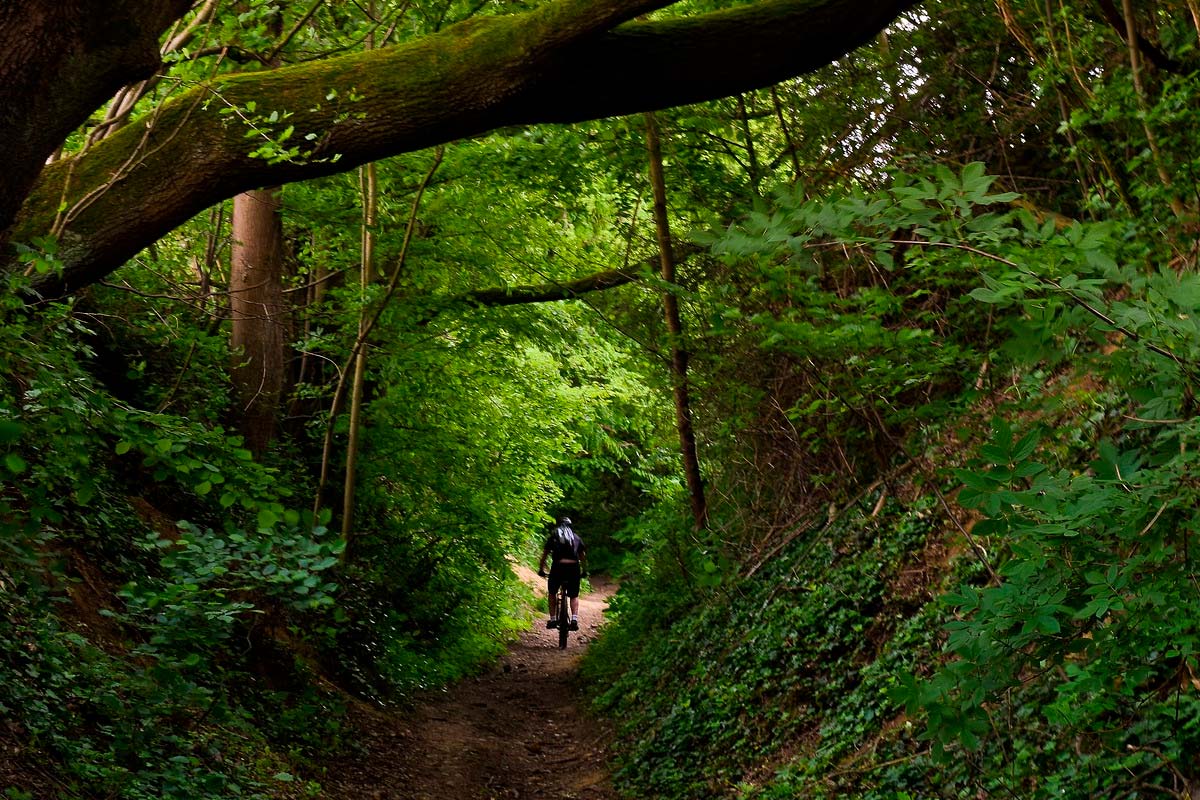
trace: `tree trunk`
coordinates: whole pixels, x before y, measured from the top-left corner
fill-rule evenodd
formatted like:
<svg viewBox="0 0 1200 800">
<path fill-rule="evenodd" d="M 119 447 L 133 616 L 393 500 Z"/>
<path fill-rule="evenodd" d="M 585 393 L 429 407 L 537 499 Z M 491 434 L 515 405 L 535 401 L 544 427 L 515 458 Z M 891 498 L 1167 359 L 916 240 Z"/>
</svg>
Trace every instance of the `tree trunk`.
<svg viewBox="0 0 1200 800">
<path fill-rule="evenodd" d="M 240 427 L 249 449 L 260 457 L 274 438 L 279 407 L 285 384 L 285 358 L 290 316 L 283 293 L 283 240 L 280 188 L 244 192 L 234 199 L 232 260 L 230 283 L 230 304 L 232 320 L 231 345 L 234 355 L 232 375 L 236 398 L 242 409 Z"/>
<path fill-rule="evenodd" d="M 369 323 L 367 289 L 375 278 L 375 230 L 378 202 L 378 180 L 376 164 L 370 162 L 359 171 L 362 218 L 360 230 L 360 305 L 355 342 L 361 342 L 355 357 L 351 397 L 343 495 L 342 537 L 348 541 L 353 529 L 363 396 L 368 348 L 365 340 Z M 370 32 L 364 44 L 367 51 L 375 48 L 375 32 Z M 367 11 L 369 17 L 375 17 L 374 0 L 369 0 Z"/>
<path fill-rule="evenodd" d="M 707 528 L 707 503 L 698 458 L 690 405 L 688 377 L 688 354 L 684 347 L 683 331 L 677 298 L 673 286 L 675 282 L 675 263 L 666 205 L 666 192 L 660 139 L 654 114 L 646 114 L 646 139 L 649 158 L 649 168 L 654 200 L 653 207 L 660 253 L 661 277 L 667 286 L 663 294 L 664 315 L 671 352 L 671 376 L 676 420 L 682 459 L 696 530 Z"/>
<path fill-rule="evenodd" d="M 336 383 L 327 420 L 319 476 L 314 495 L 313 513 L 317 515 L 322 505 L 332 460 L 334 424 L 342 407 L 346 382 L 346 373 L 356 364 L 360 350 L 366 346 L 368 338 L 386 307 L 396 292 L 416 227 L 418 210 L 425 191 L 444 158 L 444 148 L 438 147 L 435 151 L 434 161 L 418 186 L 410 208 L 410 213 L 399 255 L 396 259 L 385 291 L 371 313 L 360 319 L 360 331 L 351 349 L 350 356 Z"/>
<path fill-rule="evenodd" d="M 1186 211 L 1182 202 L 1175 193 L 1171 176 L 1166 167 L 1158 142 L 1157 137 L 1151 124 L 1149 104 L 1145 87 L 1141 75 L 1141 54 L 1139 46 L 1139 40 L 1132 0 L 1123 0 L 1122 6 L 1132 81 L 1140 112 L 1140 119 L 1154 166 L 1163 187 L 1168 196 L 1168 204 L 1177 218 L 1182 219 L 1186 218 Z"/>
<path fill-rule="evenodd" d="M 6 232 L 47 160 L 62 144 L 63 140 L 123 85 L 151 77 L 161 64 L 157 39 L 164 29 L 190 7 L 190 0 L 28 0 L 24 2 L 0 1 L 0 150 L 4 159 L 4 170 L 0 172 L 0 247 L 6 242 Z"/>
</svg>

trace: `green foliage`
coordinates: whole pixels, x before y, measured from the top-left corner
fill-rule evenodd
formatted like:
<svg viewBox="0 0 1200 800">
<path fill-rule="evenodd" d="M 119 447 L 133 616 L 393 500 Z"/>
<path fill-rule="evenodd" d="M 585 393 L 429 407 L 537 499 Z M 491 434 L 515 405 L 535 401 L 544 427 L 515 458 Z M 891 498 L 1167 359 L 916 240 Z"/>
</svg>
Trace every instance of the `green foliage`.
<svg viewBox="0 0 1200 800">
<path fill-rule="evenodd" d="M 980 435 L 970 415 L 998 371 L 1011 374 L 1012 398 L 989 401 L 1024 423 L 1021 434 L 1002 419 L 953 477 L 963 484 L 956 501 L 983 516 L 960 547 L 989 561 L 958 567 L 961 588 L 889 625 L 873 607 L 897 596 L 867 579 L 897 563 L 828 555 L 814 559 L 830 571 L 813 574 L 793 546 L 751 583 L 735 582 L 681 613 L 668 633 L 653 626 L 654 578 L 631 585 L 617 622 L 594 658 L 632 667 L 608 672 L 602 662 L 591 674 L 608 685 L 599 702 L 629 724 L 622 778 L 632 793 L 659 796 L 894 797 L 917 786 L 932 796 L 960 796 L 969 791 L 1081 797 L 1139 792 L 1129 773 L 1186 776 L 1195 733 L 1178 710 L 1195 704 L 1194 570 L 1189 556 L 1194 516 L 1194 366 L 1198 358 L 1192 277 L 1145 263 L 1171 255 L 1133 222 L 1068 222 L 1013 206 L 1012 193 L 994 193 L 981 164 L 954 172 L 937 166 L 927 176 L 900 176 L 886 189 L 816 202 L 788 192 L 756 208 L 743 225 L 705 240 L 731 264 L 755 269 L 754 290 L 718 312 L 714 333 L 732 342 L 754 337 L 797 373 L 787 395 L 792 447 L 811 450 L 812 483 L 838 485 L 838 474 L 819 459 L 832 446 L 854 474 L 875 475 L 923 445 L 938 447 L 948 434 L 966 443 Z M 771 652 L 778 616 L 809 660 L 775 669 L 735 643 L 752 640 Z M 789 585 L 774 568 L 805 576 L 807 594 L 780 608 L 774 598 Z M 884 644 L 864 655 L 856 633 L 883 629 Z M 876 449 L 876 463 L 852 462 L 865 445 Z M 799 540 L 820 552 L 825 532 Z M 782 740 L 796 743 L 796 752 L 776 758 Z M 804 633 L 809 620 L 823 623 L 821 637 Z M 885 526 L 880 541 L 905 539 Z M 742 603 L 759 615 L 737 617 Z"/>
<path fill-rule="evenodd" d="M 278 532 L 264 526 L 256 535 L 233 529 L 220 536 L 182 521 L 177 539 L 153 531 L 140 545 L 145 551 L 158 555 L 161 579 L 148 578 L 131 581 L 118 592 L 132 617 L 141 617 L 152 636 L 139 650 L 175 666 L 195 666 L 207 650 L 222 648 L 244 623 L 244 613 L 257 611 L 256 603 L 244 599 L 252 592 L 262 592 L 298 609 L 318 609 L 332 606 L 337 585 L 322 575 L 336 564 L 346 542 L 323 537 L 325 529 L 319 526 L 308 532 L 296 527 Z"/>
<path fill-rule="evenodd" d="M 494 325 L 477 322 L 469 328 L 448 316 L 437 322 L 441 335 L 379 359 L 378 374 L 394 388 L 371 405 L 372 422 L 367 433 L 350 594 L 341 603 L 353 620 L 338 639 L 341 657 L 365 691 L 378 692 L 379 684 L 403 695 L 474 671 L 528 623 L 527 596 L 510 571 L 509 557 L 524 552 L 543 529 L 545 514 L 559 503 L 562 464 L 580 450 L 584 435 L 602 430 L 592 415 L 603 417 L 630 392 L 615 354 L 609 372 L 584 359 L 577 364 L 539 346 L 553 341 L 542 329 L 570 325 L 571 311 L 498 314 Z M 603 341 L 583 327 L 571 335 L 584 347 L 604 348 Z M 586 536 L 596 526 L 585 511 L 576 521 Z"/>
<path fill-rule="evenodd" d="M 0 405 L 0 442 L 8 475 L 0 495 L 0 616 L 0 709 L 44 757 L 60 763 L 64 798 L 96 793 L 129 798 L 267 797 L 270 775 L 283 763 L 244 712 L 238 686 L 248 665 L 232 642 L 277 601 L 305 614 L 329 605 L 334 585 L 326 576 L 341 545 L 278 501 L 290 493 L 276 472 L 251 461 L 235 436 L 169 414 L 149 412 L 116 399 L 93 375 L 108 355 L 82 342 L 99 340 L 77 309 L 62 304 L 32 317 L 15 310 L 7 315 L 1 360 L 9 377 Z M 184 521 L 177 530 L 152 528 L 140 518 L 147 497 L 176 509 L 187 506 L 198 520 L 222 518 L 221 532 Z M 130 579 L 118 592 L 107 583 L 120 574 Z M 35 324 L 41 336 L 26 335 Z"/>
<path fill-rule="evenodd" d="M 725 435 L 741 446 L 742 426 L 756 427 L 760 414 L 777 433 L 761 446 L 780 450 L 771 461 L 793 464 L 787 471 L 813 475 L 813 485 L 793 502 L 812 503 L 812 489 L 828 483 L 832 501 L 837 494 L 831 460 L 850 473 L 865 476 L 888 468 L 892 458 L 904 453 L 906 436 L 957 412 L 971 397 L 961 392 L 980 376 L 997 343 L 991 336 L 992 319 L 967 296 L 994 262 L 989 254 L 1022 246 L 1018 212 L 1008 206 L 1016 195 L 993 191 L 994 178 L 985 174 L 981 164 L 972 163 L 955 172 L 940 166 L 918 176 L 897 175 L 886 188 L 871 192 L 857 190 L 823 200 L 809 200 L 802 189 L 779 190 L 769 203 L 758 200 L 742 222 L 720 233 L 699 235 L 727 265 L 737 290 L 713 299 L 708 343 L 730 351 L 712 358 L 716 380 L 726 389 L 722 403 L 744 387 L 773 387 L 766 399 L 749 392 L 728 415 L 731 420 Z M 764 402 L 774 406 L 770 414 L 761 413 Z"/>
<path fill-rule="evenodd" d="M 592 679 L 606 679 L 597 704 L 620 721 L 619 737 L 625 742 L 618 777 L 630 794 L 666 798 L 739 795 L 752 790 L 744 775 L 763 775 L 763 765 L 781 762 L 789 740 L 817 738 L 815 753 L 790 765 L 779 785 L 795 787 L 839 761 L 897 711 L 887 691 L 936 644 L 924 600 L 898 598 L 889 588 L 929 536 L 931 517 L 923 508 L 875 520 L 856 514 L 809 542 L 795 545 L 753 581 L 734 580 L 690 611 L 671 601 L 667 586 L 655 592 L 637 583 L 625 586 L 613 606 L 617 624 L 588 653 L 586 668 Z"/>
<path fill-rule="evenodd" d="M 1195 671 L 1194 576 L 1189 543 L 1195 529 L 1193 367 L 1200 350 L 1192 317 L 1195 306 L 1190 276 L 1118 265 L 1128 245 L 1105 235 L 1112 229 L 1072 227 L 1048 239 L 1046 259 L 1053 271 L 1058 253 L 1075 253 L 1073 269 L 1061 279 L 1021 268 L 994 277 L 976 296 L 985 302 L 1022 308 L 1024 334 L 1048 342 L 1092 341 L 1104 346 L 1119 332 L 1127 344 L 1086 362 L 1107 389 L 1090 400 L 1102 411 L 1089 420 L 1017 436 L 1007 422 L 998 420 L 992 442 L 980 448 L 978 461 L 956 474 L 964 484 L 959 501 L 986 516 L 973 530 L 986 542 L 998 542 L 998 582 L 981 587 L 966 586 L 946 599 L 956 612 L 946 647 L 952 658 L 932 680 L 909 688 L 908 703 L 929 713 L 930 735 L 940 749 L 952 740 L 987 751 L 996 704 L 1019 707 L 1032 693 L 1044 692 L 1027 727 L 1052 740 L 1082 735 L 1104 752 L 1129 752 L 1127 767 L 1159 768 L 1153 752 L 1169 763 L 1194 746 L 1191 731 L 1178 723 L 1177 706 L 1195 700 L 1187 676 Z M 1093 764 L 1078 797 L 1119 782 L 1115 767 L 1101 760 Z M 1062 414 L 1064 390 L 1052 387 L 1025 400 L 1024 407 Z"/>
<path fill-rule="evenodd" d="M 958 473 L 966 484 L 960 501 L 983 510 L 988 518 L 974 527 L 977 535 L 1006 543 L 1007 558 L 999 567 L 1002 583 L 978 589 L 968 586 L 944 599 L 957 610 L 946 648 L 956 657 L 913 698 L 928 711 L 931 729 L 941 741 L 958 738 L 973 748 L 988 727 L 985 706 L 1029 681 L 1028 675 L 1055 671 L 1054 698 L 1042 713 L 1063 727 L 1111 736 L 1112 718 L 1146 714 L 1146 705 L 1165 690 L 1178 694 L 1188 690 L 1179 678 L 1194 671 L 1198 644 L 1191 618 L 1193 569 L 1186 554 L 1192 527 L 1194 456 L 1179 451 L 1177 436 L 1192 437 L 1191 425 L 1172 432 L 1159 459 L 1137 450 L 1118 451 L 1110 441 L 1101 442 L 1089 475 L 1049 470 L 1033 458 L 1039 439 L 1032 433 L 1016 441 L 1009 426 L 999 422 L 994 441 L 980 451 L 987 463 Z M 1125 731 L 1110 746 L 1128 744 Z M 1187 747 L 1173 737 L 1172 747 Z"/>
<path fill-rule="evenodd" d="M 37 275 L 44 275 L 61 269 L 61 264 L 56 257 L 58 249 L 58 243 L 55 238 L 47 236 L 45 237 L 35 237 L 29 244 L 21 243 L 16 245 L 18 256 L 18 263 L 25 265 L 25 269 Z"/>
</svg>

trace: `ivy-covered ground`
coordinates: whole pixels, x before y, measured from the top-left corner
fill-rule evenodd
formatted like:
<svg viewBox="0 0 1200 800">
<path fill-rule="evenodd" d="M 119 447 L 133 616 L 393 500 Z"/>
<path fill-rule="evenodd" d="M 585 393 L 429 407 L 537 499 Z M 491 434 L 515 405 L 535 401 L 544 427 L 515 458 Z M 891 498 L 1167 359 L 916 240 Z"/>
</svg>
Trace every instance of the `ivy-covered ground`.
<svg viewBox="0 0 1200 800">
<path fill-rule="evenodd" d="M 1071 687 L 1065 679 L 1087 674 L 1088 657 L 1068 656 L 1040 671 L 1025 666 L 1020 681 L 983 706 L 981 725 L 969 716 L 980 698 L 955 694 L 932 724 L 927 703 L 931 692 L 986 691 L 986 685 L 958 677 L 957 666 L 977 666 L 947 650 L 947 641 L 972 625 L 960 609 L 965 597 L 987 597 L 987 576 L 961 536 L 938 525 L 929 501 L 889 502 L 873 517 L 869 501 L 783 553 L 750 580 L 731 580 L 690 610 L 655 591 L 617 597 L 614 608 L 617 621 L 589 655 L 586 672 L 596 688 L 595 706 L 617 723 L 617 785 L 627 797 L 684 798 L 707 797 L 750 798 L 839 797 L 872 798 L 1001 796 L 1092 798 L 1102 796 L 1136 798 L 1191 769 L 1200 737 L 1199 706 L 1188 675 L 1151 658 L 1141 684 L 1100 703 L 1093 687 Z M 1064 697 L 1082 688 L 1088 694 L 1065 708 Z M 1033 630 L 1037 619 L 1024 616 L 1018 627 Z M 1168 642 L 1170 621 L 1159 630 Z"/>
<path fill-rule="evenodd" d="M 976 414 L 941 427 L 954 441 L 931 439 L 928 456 L 945 460 L 896 473 L 798 526 L 786 546 L 729 574 L 699 562 L 689 579 L 664 552 L 628 581 L 612 606 L 615 620 L 584 664 L 598 709 L 618 724 L 616 786 L 629 798 L 873 798 L 997 796 L 1136 799 L 1188 790 L 1200 769 L 1200 707 L 1196 675 L 1198 590 L 1193 558 L 1195 431 L 1144 423 L 1158 412 L 1129 407 L 1126 393 L 1071 372 L 1033 372 L 1018 403 L 989 397 L 985 406 L 991 421 Z M 1149 409 L 1158 408 L 1163 396 L 1144 392 Z"/>
</svg>

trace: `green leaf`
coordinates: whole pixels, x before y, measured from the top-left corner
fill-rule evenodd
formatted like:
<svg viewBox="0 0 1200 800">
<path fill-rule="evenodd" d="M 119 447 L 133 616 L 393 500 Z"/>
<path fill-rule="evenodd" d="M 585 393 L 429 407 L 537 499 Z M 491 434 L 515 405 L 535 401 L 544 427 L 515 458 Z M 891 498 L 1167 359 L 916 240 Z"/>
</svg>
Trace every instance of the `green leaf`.
<svg viewBox="0 0 1200 800">
<path fill-rule="evenodd" d="M 22 427 L 20 423 L 12 420 L 4 419 L 0 421 L 0 445 L 7 445 L 12 444 L 20 439 L 22 432 Z"/>
<path fill-rule="evenodd" d="M 19 455 L 14 453 L 10 453 L 5 456 L 5 465 L 12 474 L 17 475 L 24 473 L 27 468 L 27 462 Z"/>
<path fill-rule="evenodd" d="M 969 296 L 981 302 L 989 304 L 997 304 L 1009 299 L 1000 293 L 992 289 L 984 287 L 978 287 L 969 292 Z"/>
<path fill-rule="evenodd" d="M 1016 462 L 1021 462 L 1028 458 L 1036 449 L 1040 440 L 1040 434 L 1036 431 L 1031 431 L 1019 441 L 1013 448 L 1011 455 L 1011 461 Z"/>
<path fill-rule="evenodd" d="M 338 563 L 338 558 L 330 555 L 319 560 L 311 565 L 310 569 L 314 571 L 319 571 L 327 569 Z"/>
</svg>

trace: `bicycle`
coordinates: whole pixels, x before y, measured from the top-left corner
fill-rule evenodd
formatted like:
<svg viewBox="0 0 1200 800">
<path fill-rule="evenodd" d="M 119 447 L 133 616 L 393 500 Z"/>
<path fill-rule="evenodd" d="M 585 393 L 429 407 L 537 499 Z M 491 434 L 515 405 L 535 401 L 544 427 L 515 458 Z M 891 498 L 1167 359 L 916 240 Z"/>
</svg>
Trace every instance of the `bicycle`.
<svg viewBox="0 0 1200 800">
<path fill-rule="evenodd" d="M 566 648 L 570 630 L 570 613 L 569 609 L 570 599 L 568 595 L 565 581 L 559 587 L 557 591 L 557 609 L 556 618 L 560 649 Z M 547 577 L 545 572 L 539 571 L 539 577 Z"/>
</svg>

